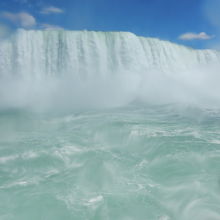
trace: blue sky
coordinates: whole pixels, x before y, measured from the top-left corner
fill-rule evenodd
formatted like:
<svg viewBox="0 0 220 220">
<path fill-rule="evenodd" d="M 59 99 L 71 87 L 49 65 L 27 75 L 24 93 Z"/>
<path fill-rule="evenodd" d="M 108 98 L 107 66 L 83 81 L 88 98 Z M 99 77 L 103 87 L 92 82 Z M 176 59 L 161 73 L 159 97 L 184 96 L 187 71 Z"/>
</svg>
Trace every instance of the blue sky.
<svg viewBox="0 0 220 220">
<path fill-rule="evenodd" d="M 168 40 L 197 48 L 217 48 L 220 37 L 220 5 L 220 0 L 0 0 L 0 25 L 9 27 L 13 30 L 22 27 L 28 29 L 58 29 L 60 28 L 72 30 L 85 30 L 112 31 L 129 31 L 142 36 L 156 37 L 161 39 Z"/>
</svg>

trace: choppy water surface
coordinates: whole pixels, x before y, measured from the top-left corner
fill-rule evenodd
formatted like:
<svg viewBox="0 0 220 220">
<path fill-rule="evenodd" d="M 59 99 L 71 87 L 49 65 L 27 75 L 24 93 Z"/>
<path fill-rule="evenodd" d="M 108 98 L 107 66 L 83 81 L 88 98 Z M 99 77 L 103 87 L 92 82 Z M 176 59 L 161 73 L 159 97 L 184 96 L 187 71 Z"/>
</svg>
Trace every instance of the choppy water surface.
<svg viewBox="0 0 220 220">
<path fill-rule="evenodd" d="M 92 111 L 62 115 L 44 115 L 19 112 L 1 112 L 0 118 L 0 220 L 72 220 L 195 220 L 220 220 L 220 111 L 204 110 L 166 106 L 157 107 L 134 107 L 97 111 Z"/>
</svg>

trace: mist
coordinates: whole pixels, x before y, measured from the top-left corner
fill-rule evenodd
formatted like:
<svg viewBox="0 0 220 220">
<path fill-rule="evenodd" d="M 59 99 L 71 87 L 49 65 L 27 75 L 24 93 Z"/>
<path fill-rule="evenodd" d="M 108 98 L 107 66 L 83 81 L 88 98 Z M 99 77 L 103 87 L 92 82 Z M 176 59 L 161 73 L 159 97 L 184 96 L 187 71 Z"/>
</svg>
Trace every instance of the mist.
<svg viewBox="0 0 220 220">
<path fill-rule="evenodd" d="M 0 83 L 0 109 L 23 109 L 35 111 L 62 111 L 101 108 L 110 108 L 126 106 L 134 102 L 157 105 L 164 104 L 174 104 L 192 105 L 200 107 L 220 107 L 220 96 L 219 98 L 220 89 L 218 83 L 220 79 L 217 67 L 206 67 L 206 68 L 173 74 L 171 75 L 156 71 L 152 71 L 144 73 L 131 73 L 117 74 L 109 73 L 108 77 L 103 78 L 82 80 L 71 77 L 55 78 L 48 78 L 45 80 L 36 80 L 34 81 L 22 79 L 2 79 Z"/>
<path fill-rule="evenodd" d="M 137 92 L 139 81 L 138 77 L 127 75 L 126 77 L 122 76 L 111 78 L 99 79 L 82 81 L 84 80 L 77 79 L 70 77 L 65 77 L 57 79 L 55 78 L 48 78 L 46 81 L 42 80 L 33 81 L 21 79 L 13 80 L 15 79 L 10 80 L 6 79 L 1 81 L 0 86 L 0 109 L 16 108 L 21 109 L 25 108 L 29 110 L 38 111 L 65 110 L 75 110 L 91 108 L 104 108 L 121 106 L 125 105 L 134 100 Z"/>
</svg>

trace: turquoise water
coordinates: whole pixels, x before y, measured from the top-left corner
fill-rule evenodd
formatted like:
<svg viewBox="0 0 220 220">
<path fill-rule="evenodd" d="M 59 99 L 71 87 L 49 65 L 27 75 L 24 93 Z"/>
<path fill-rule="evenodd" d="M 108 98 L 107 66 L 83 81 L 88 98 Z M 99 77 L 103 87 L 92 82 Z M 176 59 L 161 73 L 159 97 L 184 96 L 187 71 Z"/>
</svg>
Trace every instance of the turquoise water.
<svg viewBox="0 0 220 220">
<path fill-rule="evenodd" d="M 130 220 L 220 220 L 220 111 L 168 105 L 165 106 L 149 106 L 118 108 L 106 110 L 96 110 L 76 112 L 65 114 L 39 114 L 20 111 L 0 112 L 0 220 Z"/>
</svg>

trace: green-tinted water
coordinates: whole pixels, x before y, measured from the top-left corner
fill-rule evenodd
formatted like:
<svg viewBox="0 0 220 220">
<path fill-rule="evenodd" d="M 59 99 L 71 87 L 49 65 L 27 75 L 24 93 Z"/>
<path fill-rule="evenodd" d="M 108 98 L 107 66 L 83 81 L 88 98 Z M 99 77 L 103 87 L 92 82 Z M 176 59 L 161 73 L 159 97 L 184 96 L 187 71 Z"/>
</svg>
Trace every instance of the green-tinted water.
<svg viewBox="0 0 220 220">
<path fill-rule="evenodd" d="M 7 220 L 146 220 L 220 220 L 220 112 L 187 108 L 180 111 L 178 107 L 164 106 L 162 107 L 147 107 L 119 109 L 67 114 L 62 116 L 33 114 L 20 112 L 5 112 L 0 114 L 0 220 Z"/>
</svg>

